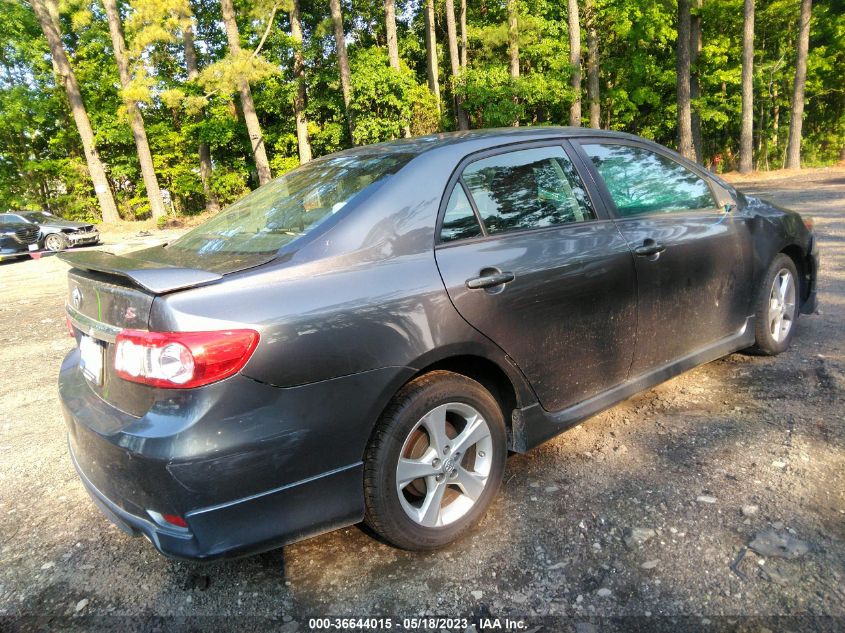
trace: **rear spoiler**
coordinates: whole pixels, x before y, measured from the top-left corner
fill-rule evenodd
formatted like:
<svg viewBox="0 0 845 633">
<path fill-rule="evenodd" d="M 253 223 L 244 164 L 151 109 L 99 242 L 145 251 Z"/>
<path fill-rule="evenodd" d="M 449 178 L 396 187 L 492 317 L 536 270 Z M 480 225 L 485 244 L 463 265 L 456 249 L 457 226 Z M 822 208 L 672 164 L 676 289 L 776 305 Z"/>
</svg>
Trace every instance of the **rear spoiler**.
<svg viewBox="0 0 845 633">
<path fill-rule="evenodd" d="M 131 256 L 121 256 L 106 252 L 93 250 L 81 252 L 63 252 L 58 255 L 59 259 L 69 264 L 74 268 L 95 272 L 100 272 L 123 277 L 143 288 L 156 294 L 160 294 L 216 281 L 222 278 L 221 274 L 195 269 L 171 266 L 146 260 L 136 259 Z"/>
</svg>

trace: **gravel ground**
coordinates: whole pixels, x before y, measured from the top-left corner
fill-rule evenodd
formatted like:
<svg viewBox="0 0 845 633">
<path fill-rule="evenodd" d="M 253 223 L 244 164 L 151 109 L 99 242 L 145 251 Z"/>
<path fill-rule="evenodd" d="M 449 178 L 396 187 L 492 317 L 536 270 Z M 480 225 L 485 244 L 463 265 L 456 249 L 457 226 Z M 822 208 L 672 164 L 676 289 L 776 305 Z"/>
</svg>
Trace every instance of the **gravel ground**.
<svg viewBox="0 0 845 633">
<path fill-rule="evenodd" d="M 402 552 L 380 543 L 358 527 L 347 528 L 256 557 L 208 564 L 176 562 L 160 557 L 144 539 L 131 539 L 110 525 L 89 500 L 69 461 L 55 385 L 60 361 L 71 346 L 62 311 L 66 267 L 55 258 L 0 264 L 0 365 L 4 368 L 0 391 L 0 629 L 60 628 L 141 630 L 277 628 L 288 632 L 310 630 L 309 618 L 322 615 L 399 617 L 393 628 L 406 631 L 400 618 L 423 615 L 510 618 L 528 630 L 729 630 L 845 630 L 845 425 L 842 420 L 845 380 L 845 167 L 740 183 L 740 187 L 816 217 L 823 260 L 819 314 L 801 319 L 791 350 L 775 359 L 736 354 L 696 369 L 614 407 L 526 455 L 510 457 L 500 497 L 472 536 L 440 552 L 424 554 Z M 138 248 L 154 238 L 124 239 L 111 250 Z"/>
</svg>

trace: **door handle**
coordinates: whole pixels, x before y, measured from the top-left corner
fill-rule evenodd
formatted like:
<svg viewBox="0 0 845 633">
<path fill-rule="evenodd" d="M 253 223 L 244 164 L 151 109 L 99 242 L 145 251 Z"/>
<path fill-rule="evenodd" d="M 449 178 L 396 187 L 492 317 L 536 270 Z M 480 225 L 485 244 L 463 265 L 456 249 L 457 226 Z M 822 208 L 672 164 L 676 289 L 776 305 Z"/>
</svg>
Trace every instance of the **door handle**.
<svg viewBox="0 0 845 633">
<path fill-rule="evenodd" d="M 649 239 L 644 240 L 643 245 L 634 249 L 634 253 L 638 256 L 647 257 L 653 256 L 663 252 L 667 248 L 663 244 L 649 238 Z"/>
<path fill-rule="evenodd" d="M 466 280 L 466 287 L 469 289 L 484 289 L 502 285 L 512 281 L 515 279 L 515 275 L 510 272 L 500 272 L 496 273 L 490 273 L 486 274 Z"/>
</svg>

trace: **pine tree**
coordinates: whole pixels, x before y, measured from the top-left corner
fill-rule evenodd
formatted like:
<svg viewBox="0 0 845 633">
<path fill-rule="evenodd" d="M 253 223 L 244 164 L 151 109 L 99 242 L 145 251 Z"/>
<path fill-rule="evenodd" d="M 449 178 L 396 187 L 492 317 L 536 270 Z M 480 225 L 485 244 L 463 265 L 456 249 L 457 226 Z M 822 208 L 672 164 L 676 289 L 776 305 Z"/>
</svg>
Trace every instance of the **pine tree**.
<svg viewBox="0 0 845 633">
<path fill-rule="evenodd" d="M 796 69 L 794 78 L 793 93 L 789 131 L 789 138 L 786 156 L 786 168 L 799 169 L 801 165 L 801 154 L 802 132 L 807 65 L 812 4 L 812 0 L 801 0 L 799 33 L 797 46 Z"/>
<path fill-rule="evenodd" d="M 742 61 L 742 100 L 739 173 L 749 173 L 753 167 L 752 157 L 753 151 L 753 92 L 754 34 L 754 0 L 744 0 L 744 23 Z"/>
<path fill-rule="evenodd" d="M 130 97 L 124 100 L 137 151 L 138 158 L 153 219 L 163 217 L 166 213 L 158 181 L 142 115 L 137 102 Z M 129 64 L 129 58 L 126 49 L 121 20 L 118 11 L 116 0 L 102 0 L 108 21 L 114 56 L 117 63 L 121 85 L 125 92 L 130 86 L 131 78 Z"/>
<path fill-rule="evenodd" d="M 296 91 L 294 95 L 294 114 L 296 121 L 296 128 L 300 164 L 308 163 L 312 158 L 312 151 L 308 128 L 308 122 L 305 110 L 307 96 L 306 92 L 305 71 L 304 59 L 302 50 L 303 38 L 299 6 L 299 0 L 292 0 L 290 13 L 291 35 L 295 47 L 294 54 L 294 76 L 296 83 Z"/>
<path fill-rule="evenodd" d="M 221 210 L 218 198 L 211 188 L 212 165 L 209 144 L 201 140 L 198 145 L 198 150 L 200 169 L 200 173 L 206 205 L 206 211 L 213 214 Z M 196 81 L 199 75 L 199 70 L 194 38 L 193 25 L 189 22 L 183 30 L 183 41 L 186 63 L 188 81 Z M 202 111 L 197 114 L 197 121 L 202 119 Z"/>
<path fill-rule="evenodd" d="M 255 163 L 260 185 L 270 182 L 272 175 L 266 151 L 264 139 L 256 111 L 249 83 L 246 77 L 238 77 L 237 83 L 243 114 L 250 140 L 252 153 Z M 232 0 L 220 0 L 223 21 L 227 36 L 230 54 L 233 60 L 237 61 L 242 55 L 239 30 L 237 24 Z"/>
<path fill-rule="evenodd" d="M 396 70 L 399 70 L 399 55 L 395 11 L 395 0 L 384 0 L 385 19 L 386 29 L 386 37 L 390 66 Z"/>
<path fill-rule="evenodd" d="M 97 151 L 93 129 L 83 101 L 80 88 L 63 43 L 58 20 L 51 17 L 59 15 L 55 0 L 32 0 L 32 6 L 50 48 L 52 62 L 58 80 L 64 87 L 73 117 L 83 146 L 85 158 L 103 220 L 110 223 L 118 222 L 120 218 L 104 167 Z"/>
<path fill-rule="evenodd" d="M 447 31 L 451 68 L 451 79 L 453 88 L 454 104 L 459 130 L 467 130 L 469 127 L 467 117 L 462 104 L 462 98 L 458 95 L 454 93 L 454 86 L 458 82 L 461 69 L 458 48 L 457 32 L 456 25 L 454 7 L 454 0 L 446 0 L 446 11 Z"/>
<path fill-rule="evenodd" d="M 587 0 L 585 8 L 588 47 L 587 60 L 588 88 L 587 86 L 590 114 L 590 127 L 596 129 L 600 128 L 600 115 L 601 111 L 600 100 L 600 69 L 597 28 L 596 24 L 597 20 L 595 0 Z"/>
<path fill-rule="evenodd" d="M 330 7 L 334 33 L 342 93 L 349 131 L 351 136 L 354 138 L 354 123 L 352 117 L 350 108 L 351 98 L 351 74 L 348 57 L 345 32 L 340 4 L 340 0 L 330 0 Z"/>
<path fill-rule="evenodd" d="M 676 56 L 677 96 L 677 109 L 678 151 L 685 157 L 691 160 L 695 160 L 695 154 L 692 139 L 690 93 L 690 29 L 691 23 L 690 0 L 678 0 L 677 4 L 678 10 Z"/>
<path fill-rule="evenodd" d="M 427 55 L 427 72 L 429 88 L 437 102 L 438 111 L 441 107 L 440 94 L 437 47 L 435 31 L 435 23 L 434 0 L 426 0 L 424 17 L 425 25 L 425 40 Z"/>
<path fill-rule="evenodd" d="M 568 0 L 568 22 L 570 55 L 569 60 L 572 73 L 570 83 L 575 95 L 574 100 L 570 108 L 570 115 L 569 124 L 576 127 L 581 125 L 581 46 L 579 12 L 577 0 Z"/>
</svg>

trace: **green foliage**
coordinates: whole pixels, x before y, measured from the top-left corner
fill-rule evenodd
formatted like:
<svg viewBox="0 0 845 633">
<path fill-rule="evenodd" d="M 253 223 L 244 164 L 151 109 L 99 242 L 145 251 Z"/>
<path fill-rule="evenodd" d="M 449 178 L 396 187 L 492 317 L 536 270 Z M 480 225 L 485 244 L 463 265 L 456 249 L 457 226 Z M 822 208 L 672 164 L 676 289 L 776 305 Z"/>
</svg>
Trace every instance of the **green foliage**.
<svg viewBox="0 0 845 633">
<path fill-rule="evenodd" d="M 353 96 L 350 107 L 354 125 L 353 137 L 356 144 L 366 144 L 401 138 L 404 129 L 414 122 L 418 128 L 429 126 L 438 119 L 436 103 L 428 94 L 427 88 L 422 89 L 411 71 L 404 66 L 398 70 L 390 68 L 386 53 L 383 49 L 372 47 L 356 51 L 351 63 Z M 423 129 L 425 133 L 435 129 Z M 415 113 L 420 119 L 414 119 Z"/>
<path fill-rule="evenodd" d="M 198 157 L 200 142 L 208 146 L 214 165 L 209 187 L 225 205 L 258 185 L 248 137 L 239 111 L 238 82 L 245 78 L 250 83 L 272 169 L 278 175 L 299 165 L 293 104 L 296 93 L 288 0 L 236 0 L 235 5 L 243 52 L 232 56 L 222 27 L 219 0 L 120 0 L 133 80 L 129 88 L 121 92 L 102 5 L 88 0 L 61 0 L 59 17 L 64 39 L 119 209 L 124 218 L 143 217 L 149 208 L 123 103 L 125 97 L 140 101 L 157 173 L 176 213 L 191 214 L 205 209 Z M 520 77 L 509 76 L 506 2 L 468 2 L 469 66 L 452 79 L 442 0 L 435 3 L 442 114 L 428 88 L 422 2 L 397 3 L 401 70 L 388 67 L 382 0 L 342 0 L 352 72 L 351 135 L 342 98 L 333 32 L 327 1 L 300 0 L 309 134 L 314 157 L 362 144 L 456 128 L 453 93 L 461 96 L 472 127 L 566 124 L 575 95 L 570 85 L 567 3 L 548 0 L 518 0 Z M 64 90 L 54 76 L 47 44 L 27 0 L 0 0 L 0 199 L 6 207 L 48 208 L 67 217 L 91 219 L 98 217 L 97 204 Z M 675 77 L 676 3 L 671 0 L 593 0 L 593 15 L 599 37 L 601 127 L 636 133 L 673 146 L 676 134 Z M 742 19 L 742 0 L 705 0 L 700 11 L 704 44 L 693 74 L 699 79 L 701 95 L 692 105 L 701 122 L 705 163 L 731 169 L 739 140 Z M 756 9 L 754 146 L 760 168 L 781 167 L 789 124 L 799 6 L 797 0 L 758 0 Z M 803 153 L 805 165 L 836 162 L 845 143 L 845 0 L 820 0 L 814 4 L 806 95 Z M 189 23 L 193 27 L 201 75 L 198 81 L 188 81 L 183 34 Z M 582 50 L 586 56 L 586 29 L 582 30 Z M 581 77 L 586 93 L 586 68 Z"/>
</svg>

